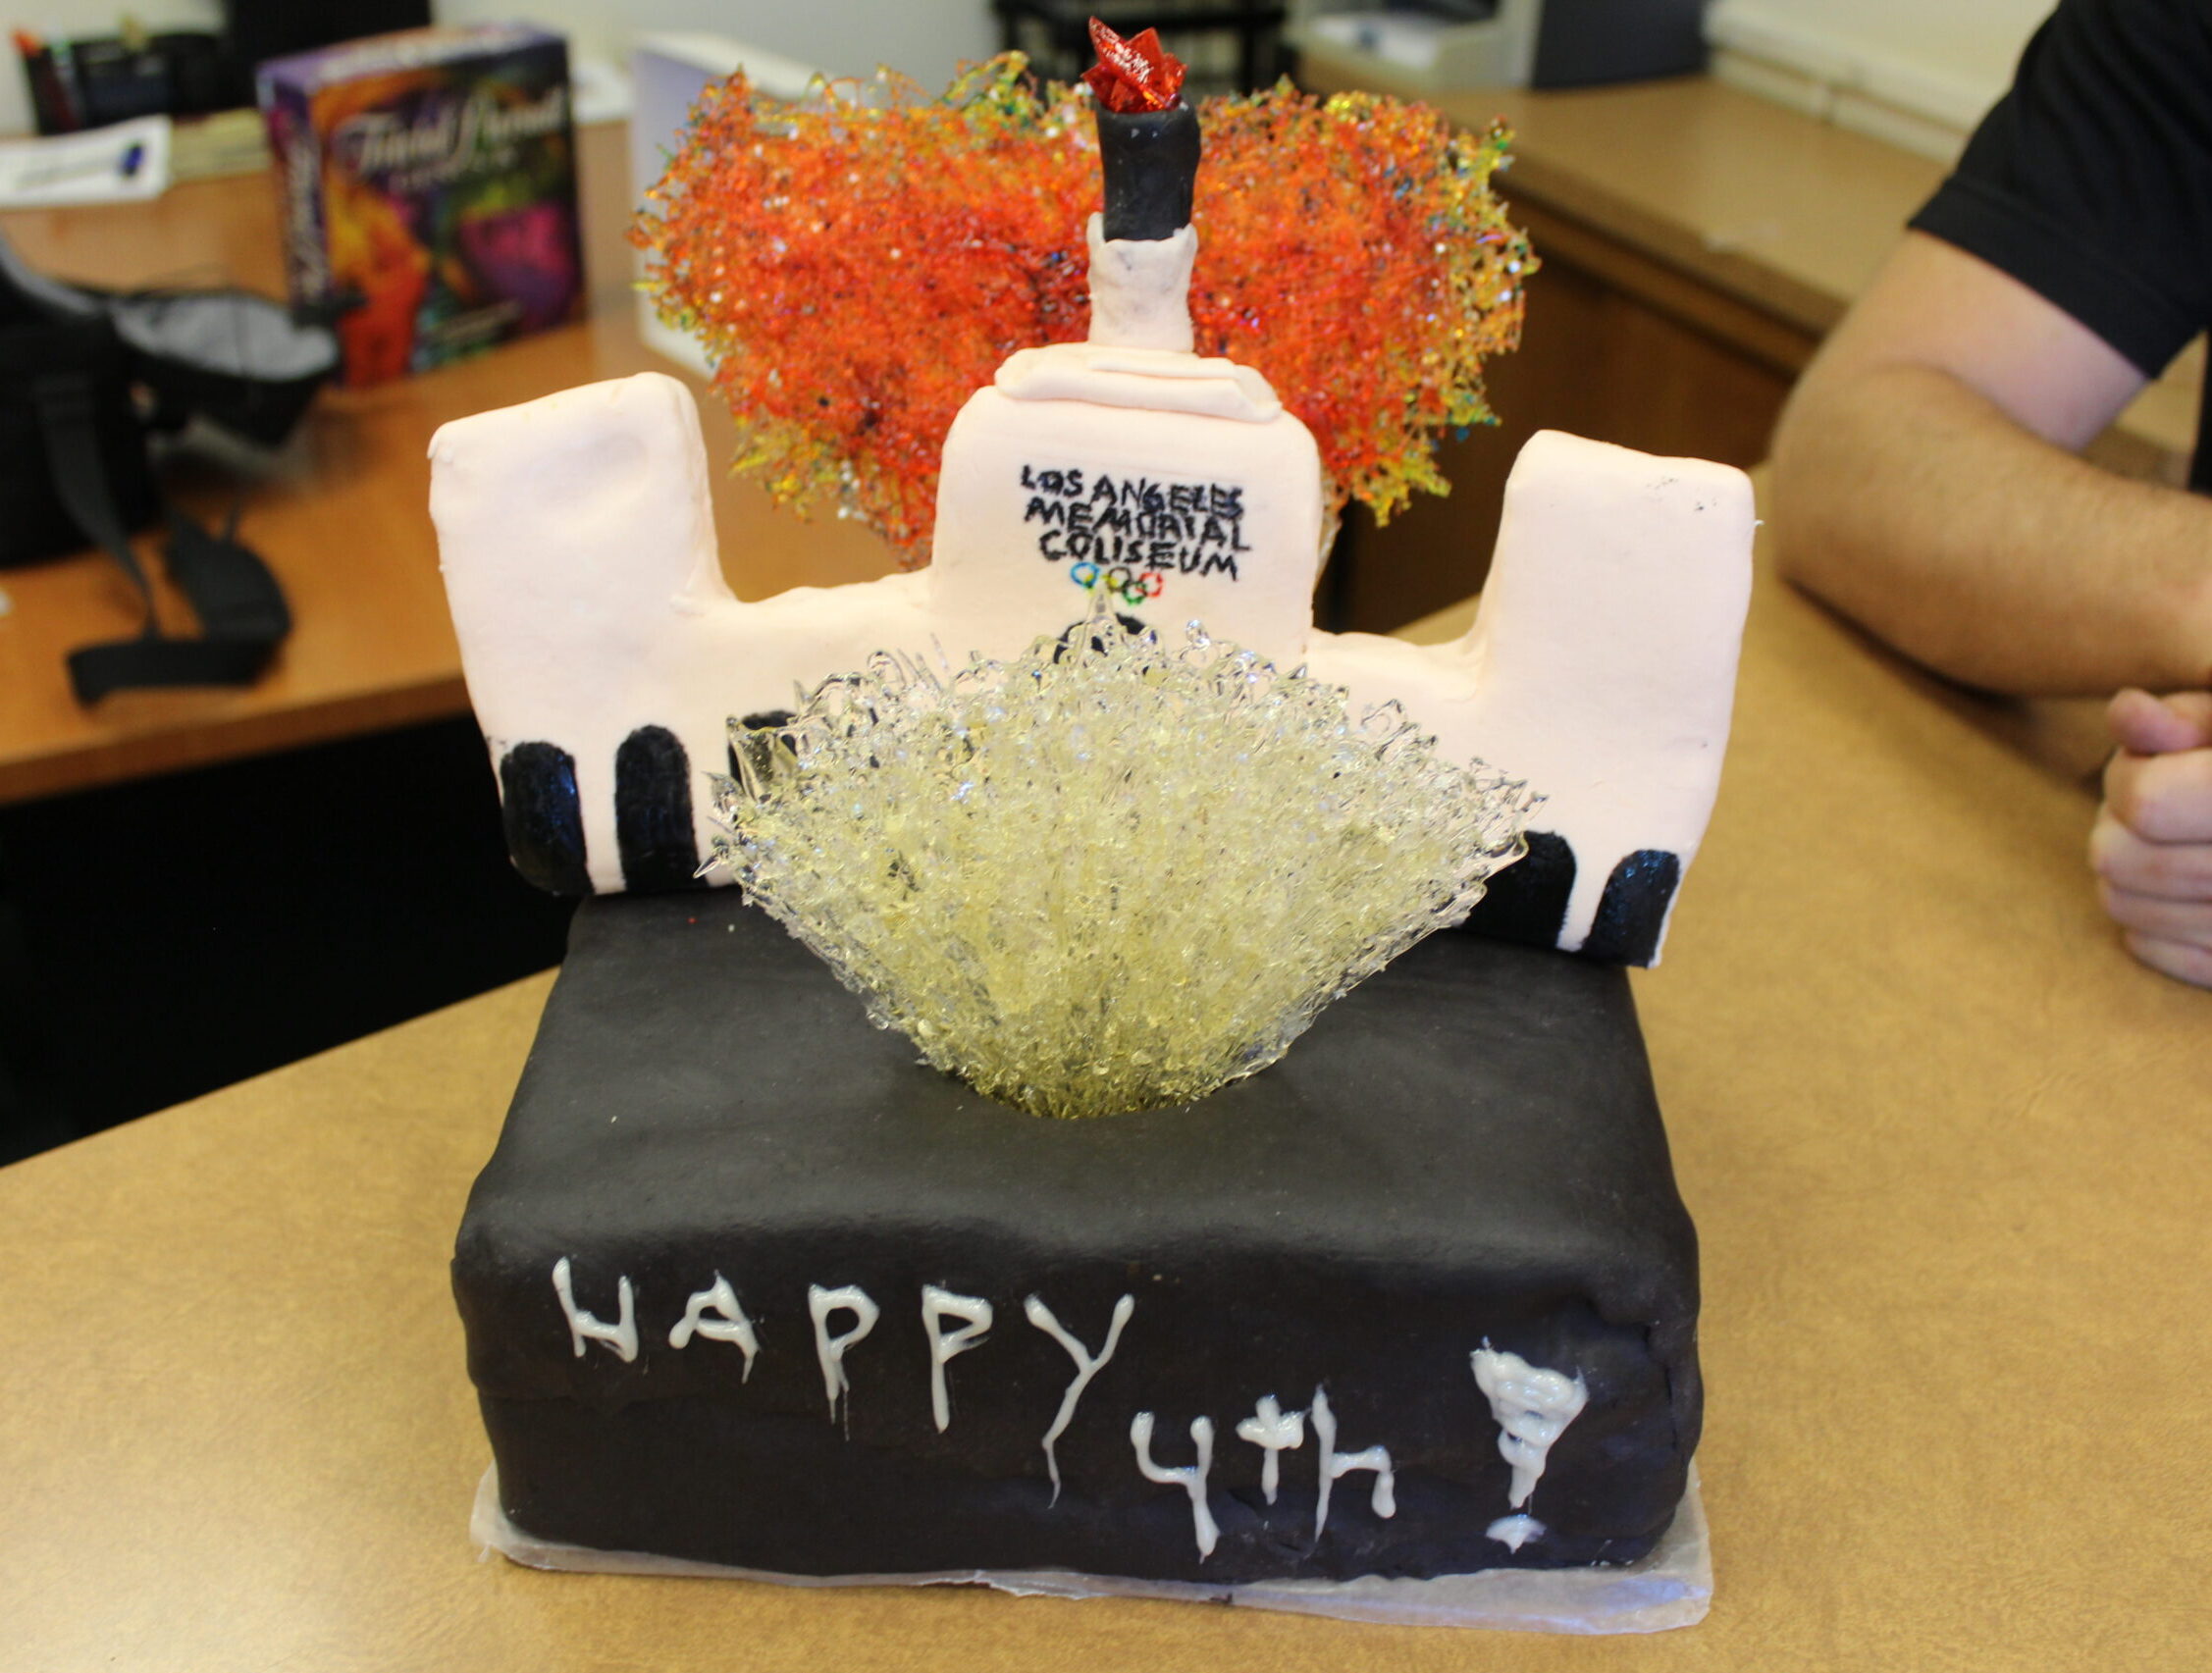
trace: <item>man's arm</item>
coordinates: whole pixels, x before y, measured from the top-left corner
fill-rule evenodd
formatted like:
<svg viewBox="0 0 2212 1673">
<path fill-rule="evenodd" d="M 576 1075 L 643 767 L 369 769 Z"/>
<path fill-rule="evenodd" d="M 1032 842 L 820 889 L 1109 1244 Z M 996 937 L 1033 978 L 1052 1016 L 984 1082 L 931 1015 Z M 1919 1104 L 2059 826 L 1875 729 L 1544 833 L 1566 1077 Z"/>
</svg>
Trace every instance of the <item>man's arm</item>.
<svg viewBox="0 0 2212 1673">
<path fill-rule="evenodd" d="M 2142 375 L 2104 340 L 2025 286 L 1947 243 L 1911 233 L 1808 369 L 1784 411 L 1774 442 L 1772 518 L 1782 572 L 1915 659 L 1964 684 L 2016 694 L 2109 693 L 2120 687 L 2203 688 L 2212 672 L 2212 500 L 2116 477 L 2075 457 L 2142 386 Z"/>
</svg>

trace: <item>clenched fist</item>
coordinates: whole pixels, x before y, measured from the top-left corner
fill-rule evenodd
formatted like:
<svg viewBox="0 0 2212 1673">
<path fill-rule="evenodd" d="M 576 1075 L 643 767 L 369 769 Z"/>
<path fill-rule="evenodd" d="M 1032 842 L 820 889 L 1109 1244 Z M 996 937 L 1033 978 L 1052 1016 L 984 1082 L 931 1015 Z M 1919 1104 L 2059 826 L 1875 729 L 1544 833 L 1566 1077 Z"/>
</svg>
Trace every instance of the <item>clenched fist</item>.
<svg viewBox="0 0 2212 1673">
<path fill-rule="evenodd" d="M 2212 693 L 2188 692 L 2159 700 L 2141 690 L 2122 690 L 2110 703 L 2106 718 L 2118 749 L 2104 772 L 2105 798 L 2090 838 L 2089 857 L 2104 907 L 2121 928 L 2128 948 L 2141 961 L 2182 980 L 2212 987 Z"/>
</svg>

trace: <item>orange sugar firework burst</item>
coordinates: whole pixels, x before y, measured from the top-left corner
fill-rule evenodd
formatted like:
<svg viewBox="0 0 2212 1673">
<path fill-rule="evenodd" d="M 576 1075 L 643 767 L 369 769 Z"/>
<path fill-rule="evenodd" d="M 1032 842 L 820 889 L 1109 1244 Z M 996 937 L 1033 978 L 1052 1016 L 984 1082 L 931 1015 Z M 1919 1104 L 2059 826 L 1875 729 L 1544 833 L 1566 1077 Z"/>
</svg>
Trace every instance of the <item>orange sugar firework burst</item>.
<svg viewBox="0 0 2212 1673">
<path fill-rule="evenodd" d="M 926 561 L 942 441 L 961 405 L 1016 348 L 1084 337 L 1088 312 L 1082 227 L 1101 197 L 1088 92 L 1029 80 L 1012 53 L 969 70 L 939 98 L 887 72 L 869 84 L 827 83 L 800 107 L 761 99 L 739 76 L 709 94 L 635 230 L 662 316 L 699 336 L 716 363 L 715 383 L 746 434 L 737 468 L 759 472 L 775 500 L 803 511 L 832 505 L 881 531 L 910 568 Z M 1316 437 L 1334 511 L 1355 497 L 1386 520 L 1415 489 L 1447 491 L 1431 455 L 1440 433 L 1492 421 L 1481 382 L 1485 359 L 1517 344 L 1524 281 L 1537 264 L 1489 187 L 1506 153 L 1505 131 L 1456 132 L 1437 112 L 1365 93 L 1315 99 L 1284 83 L 1266 92 L 1206 100 L 1194 217 L 1202 238 L 1189 298 L 1198 353 L 1226 355 L 1260 372 Z"/>
</svg>

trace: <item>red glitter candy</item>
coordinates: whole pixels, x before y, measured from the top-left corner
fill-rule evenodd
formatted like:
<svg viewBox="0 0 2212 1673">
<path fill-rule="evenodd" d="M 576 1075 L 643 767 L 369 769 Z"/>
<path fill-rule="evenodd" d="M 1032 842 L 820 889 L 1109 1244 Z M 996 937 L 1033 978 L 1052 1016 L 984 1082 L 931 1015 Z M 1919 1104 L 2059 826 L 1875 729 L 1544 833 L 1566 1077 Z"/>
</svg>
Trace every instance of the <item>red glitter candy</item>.
<svg viewBox="0 0 2212 1673">
<path fill-rule="evenodd" d="M 1106 109 L 1122 115 L 1165 110 L 1176 106 L 1186 72 L 1183 63 L 1163 48 L 1155 28 L 1148 27 L 1135 36 L 1126 40 L 1093 16 L 1087 26 L 1099 63 L 1080 78 Z"/>
<path fill-rule="evenodd" d="M 649 282 L 667 320 L 701 337 L 744 440 L 735 467 L 758 472 L 774 500 L 799 510 L 831 507 L 881 532 L 908 567 L 926 562 L 942 441 L 960 407 L 1017 347 L 1083 338 L 1088 314 L 1082 227 L 1102 194 L 1089 98 L 1069 86 L 1036 87 L 1013 54 L 968 71 L 940 100 L 897 77 L 825 86 L 800 107 L 757 98 L 741 78 L 709 94 L 633 236 L 650 250 Z M 1505 133 L 1455 131 L 1437 112 L 1361 92 L 1318 100 L 1285 86 L 1200 105 L 1205 150 L 1193 213 L 1201 243 L 1189 297 L 1198 353 L 1227 356 L 1258 371 L 1316 437 L 1332 510 L 1356 497 L 1385 519 L 1416 489 L 1447 490 L 1431 456 L 1440 434 L 1491 421 L 1481 383 L 1484 360 L 1516 345 L 1532 255 L 1488 186 L 1504 156 Z"/>
</svg>

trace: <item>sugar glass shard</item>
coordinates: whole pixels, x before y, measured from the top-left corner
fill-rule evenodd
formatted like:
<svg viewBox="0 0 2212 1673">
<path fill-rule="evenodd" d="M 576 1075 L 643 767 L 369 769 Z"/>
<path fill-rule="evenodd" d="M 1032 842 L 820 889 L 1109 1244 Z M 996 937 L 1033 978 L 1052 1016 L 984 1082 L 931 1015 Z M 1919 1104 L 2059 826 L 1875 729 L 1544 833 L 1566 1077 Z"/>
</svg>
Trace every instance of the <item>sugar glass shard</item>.
<svg viewBox="0 0 2212 1673">
<path fill-rule="evenodd" d="M 1394 704 L 1355 719 L 1343 691 L 1192 629 L 1173 648 L 1098 614 L 1002 663 L 977 658 L 955 671 L 890 654 L 822 684 L 784 727 L 731 730 L 742 780 L 718 783 L 716 856 L 748 893 L 862 995 L 876 1025 L 903 1031 L 930 1062 L 997 1100 L 1035 1114 L 1073 1118 L 1187 1103 L 1278 1060 L 1321 1009 L 1425 935 L 1462 920 L 1494 872 L 1525 852 L 1524 824 L 1540 799 L 1494 767 L 1447 762 Z"/>
</svg>

